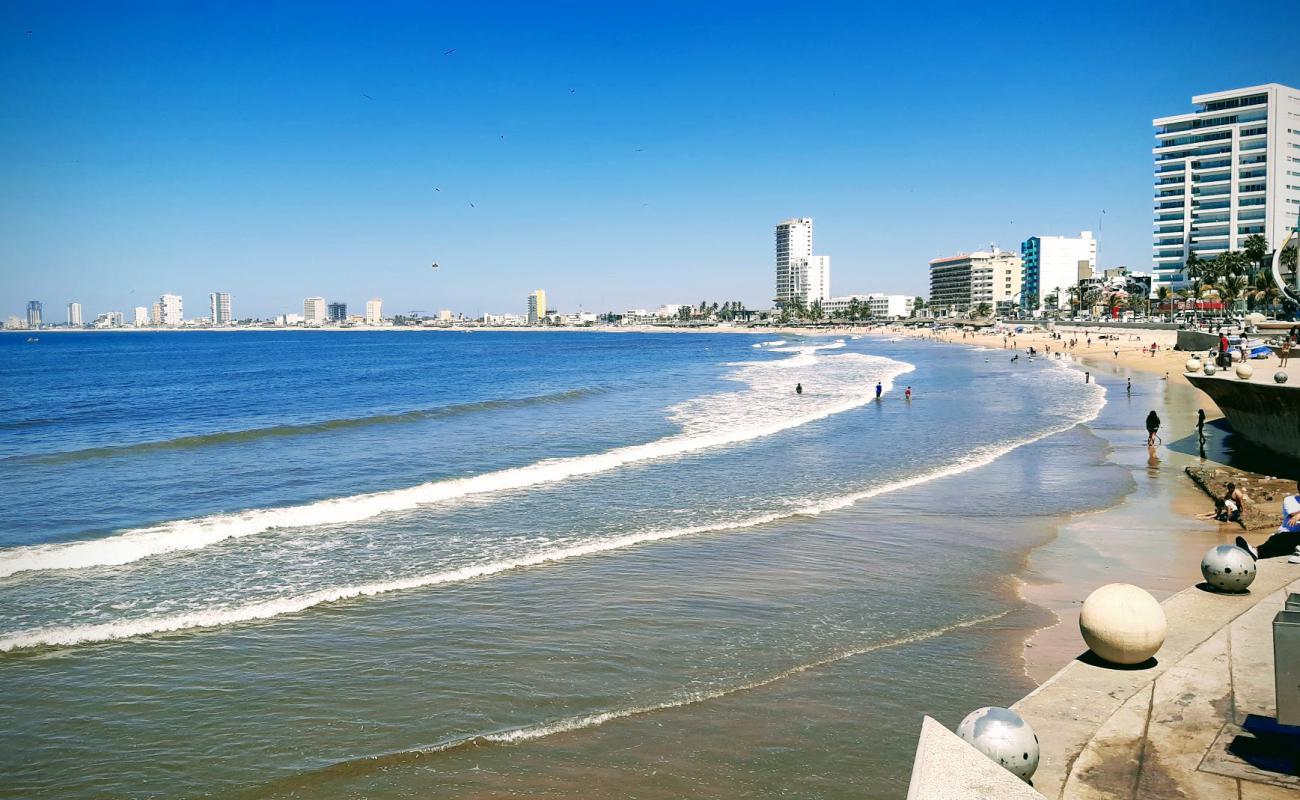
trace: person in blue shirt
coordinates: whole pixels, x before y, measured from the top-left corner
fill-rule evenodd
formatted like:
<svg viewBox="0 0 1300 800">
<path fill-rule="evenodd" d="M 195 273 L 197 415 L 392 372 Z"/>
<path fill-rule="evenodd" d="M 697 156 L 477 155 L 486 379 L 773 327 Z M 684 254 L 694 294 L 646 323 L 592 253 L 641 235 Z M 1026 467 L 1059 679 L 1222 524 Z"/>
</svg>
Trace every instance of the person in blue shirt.
<svg viewBox="0 0 1300 800">
<path fill-rule="evenodd" d="M 875 388 L 875 395 L 878 400 L 881 397 L 882 391 L 882 383 L 878 382 Z"/>
</svg>

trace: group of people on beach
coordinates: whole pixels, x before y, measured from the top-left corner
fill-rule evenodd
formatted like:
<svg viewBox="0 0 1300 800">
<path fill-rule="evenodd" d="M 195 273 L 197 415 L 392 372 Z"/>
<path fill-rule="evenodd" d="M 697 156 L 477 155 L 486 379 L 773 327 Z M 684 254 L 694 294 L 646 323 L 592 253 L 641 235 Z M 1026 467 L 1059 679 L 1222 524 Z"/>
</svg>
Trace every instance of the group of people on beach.
<svg viewBox="0 0 1300 800">
<path fill-rule="evenodd" d="M 1243 490 L 1230 481 L 1225 488 L 1225 493 L 1223 497 L 1214 499 L 1214 510 L 1197 516 L 1203 519 L 1213 519 L 1220 522 L 1235 522 L 1245 528 L 1245 524 L 1242 518 L 1244 504 L 1248 498 Z"/>
</svg>

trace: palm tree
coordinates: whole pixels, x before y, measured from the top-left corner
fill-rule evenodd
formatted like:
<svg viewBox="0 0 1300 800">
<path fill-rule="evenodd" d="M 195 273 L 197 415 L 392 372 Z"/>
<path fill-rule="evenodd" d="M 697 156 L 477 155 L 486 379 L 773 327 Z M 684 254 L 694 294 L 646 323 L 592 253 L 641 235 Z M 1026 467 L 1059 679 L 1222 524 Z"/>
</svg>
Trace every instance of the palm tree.
<svg viewBox="0 0 1300 800">
<path fill-rule="evenodd" d="M 1170 289 L 1167 285 L 1161 285 L 1157 291 L 1157 297 L 1159 301 L 1159 308 L 1166 308 L 1170 302 L 1172 293 Z"/>
<path fill-rule="evenodd" d="M 1224 276 L 1218 283 L 1218 287 L 1221 298 L 1227 311 L 1230 304 L 1235 312 L 1235 305 L 1247 287 L 1247 281 L 1240 275 L 1231 273 Z"/>
<path fill-rule="evenodd" d="M 850 300 L 847 309 L 847 315 L 850 322 L 856 322 L 861 312 L 862 304 L 856 297 Z"/>
<path fill-rule="evenodd" d="M 797 319 L 801 319 L 807 314 L 807 308 L 803 299 L 799 297 L 795 297 L 788 305 L 789 308 L 793 317 Z"/>
<path fill-rule="evenodd" d="M 989 303 L 985 302 L 980 302 L 974 310 L 973 318 L 988 318 L 991 312 Z"/>
<path fill-rule="evenodd" d="M 1262 307 L 1267 312 L 1281 297 L 1281 292 L 1269 272 L 1260 271 L 1255 277 L 1246 293 L 1247 297 L 1256 308 Z"/>
<path fill-rule="evenodd" d="M 819 322 L 824 316 L 823 306 L 821 300 L 817 298 L 808 309 L 808 315 L 815 324 Z"/>
<path fill-rule="evenodd" d="M 1261 234 L 1251 234 L 1243 243 L 1243 252 L 1245 257 L 1249 262 L 1248 275 L 1253 278 L 1256 273 L 1260 271 L 1263 260 L 1268 253 L 1268 246 L 1266 238 Z"/>
</svg>

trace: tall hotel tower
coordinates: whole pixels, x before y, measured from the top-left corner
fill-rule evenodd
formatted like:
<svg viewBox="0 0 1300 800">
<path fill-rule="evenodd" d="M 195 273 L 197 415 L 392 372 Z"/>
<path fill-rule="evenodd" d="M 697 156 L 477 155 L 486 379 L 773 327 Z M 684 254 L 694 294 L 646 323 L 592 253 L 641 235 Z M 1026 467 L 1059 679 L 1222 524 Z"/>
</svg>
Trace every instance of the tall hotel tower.
<svg viewBox="0 0 1300 800">
<path fill-rule="evenodd" d="M 813 222 L 812 218 L 794 218 L 780 222 L 775 229 L 776 273 L 776 290 L 775 303 L 778 308 L 782 308 L 798 299 L 807 306 L 818 300 L 824 303 L 830 300 L 830 257 L 812 255 Z"/>
<path fill-rule="evenodd" d="M 1208 259 L 1227 250 L 1241 249 L 1248 236 L 1262 233 L 1271 249 L 1281 245 L 1288 231 L 1296 229 L 1300 202 L 1300 90 L 1278 84 L 1268 84 L 1192 97 L 1196 112 L 1154 119 L 1156 129 L 1153 270 L 1153 285 L 1177 287 L 1189 279 L 1184 267 L 1189 253 Z"/>
</svg>

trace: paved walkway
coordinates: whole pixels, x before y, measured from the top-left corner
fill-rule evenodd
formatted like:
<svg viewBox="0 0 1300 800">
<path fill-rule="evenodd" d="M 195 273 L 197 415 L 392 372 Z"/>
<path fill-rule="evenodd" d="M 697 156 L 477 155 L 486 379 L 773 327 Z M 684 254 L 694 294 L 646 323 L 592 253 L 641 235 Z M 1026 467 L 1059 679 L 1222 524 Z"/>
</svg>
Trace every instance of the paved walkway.
<svg viewBox="0 0 1300 800">
<path fill-rule="evenodd" d="M 1300 740 L 1289 741 L 1290 775 L 1268 772 L 1243 760 L 1242 753 L 1261 765 L 1269 737 L 1254 735 L 1275 718 L 1272 620 L 1290 592 L 1300 592 L 1300 568 L 1277 559 L 1259 562 L 1259 573 L 1249 595 L 1221 595 L 1190 587 L 1164 602 L 1170 633 L 1155 665 L 1140 669 L 1118 669 L 1078 659 L 1014 706 L 1035 728 L 1043 750 L 1033 786 L 1046 797 L 1076 800 L 1123 798 L 1204 800 L 1297 800 L 1300 796 Z"/>
</svg>

